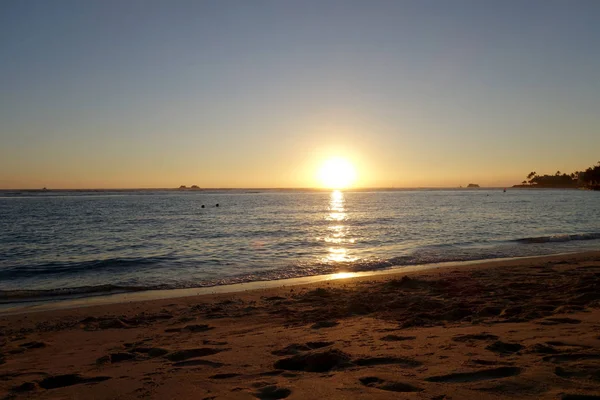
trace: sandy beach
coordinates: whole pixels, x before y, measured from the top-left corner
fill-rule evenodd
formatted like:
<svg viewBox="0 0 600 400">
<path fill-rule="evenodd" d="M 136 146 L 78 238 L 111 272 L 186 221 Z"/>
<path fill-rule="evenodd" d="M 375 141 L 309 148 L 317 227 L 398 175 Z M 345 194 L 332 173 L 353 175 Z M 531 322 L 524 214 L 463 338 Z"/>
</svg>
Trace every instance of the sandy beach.
<svg viewBox="0 0 600 400">
<path fill-rule="evenodd" d="M 11 398 L 135 399 L 139 398 L 218 399 L 376 399 L 399 398 L 422 399 L 487 399 L 510 398 L 554 399 L 600 399 L 600 252 L 595 252 L 485 263 L 324 282 L 262 290 L 136 302 L 21 314 L 1 317 L 0 397 Z"/>
</svg>

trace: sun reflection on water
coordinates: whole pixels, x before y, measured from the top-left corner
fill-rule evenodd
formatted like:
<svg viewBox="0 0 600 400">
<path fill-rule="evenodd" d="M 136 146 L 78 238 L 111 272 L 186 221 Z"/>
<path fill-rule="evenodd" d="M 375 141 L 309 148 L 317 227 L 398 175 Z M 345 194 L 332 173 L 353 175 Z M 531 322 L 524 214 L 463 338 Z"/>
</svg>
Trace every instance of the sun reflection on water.
<svg viewBox="0 0 600 400">
<path fill-rule="evenodd" d="M 344 263 L 356 261 L 357 257 L 350 256 L 347 245 L 354 243 L 354 239 L 349 237 L 349 227 L 342 223 L 347 220 L 347 214 L 345 208 L 345 200 L 344 195 L 340 190 L 336 190 L 331 193 L 329 207 L 329 213 L 325 219 L 333 223 L 327 227 L 328 234 L 323 240 L 330 245 L 325 261 L 332 263 Z"/>
<path fill-rule="evenodd" d="M 332 192 L 330 199 L 329 213 L 326 219 L 330 221 L 342 221 L 346 219 L 346 215 L 344 205 L 345 200 L 342 191 L 336 190 Z"/>
</svg>

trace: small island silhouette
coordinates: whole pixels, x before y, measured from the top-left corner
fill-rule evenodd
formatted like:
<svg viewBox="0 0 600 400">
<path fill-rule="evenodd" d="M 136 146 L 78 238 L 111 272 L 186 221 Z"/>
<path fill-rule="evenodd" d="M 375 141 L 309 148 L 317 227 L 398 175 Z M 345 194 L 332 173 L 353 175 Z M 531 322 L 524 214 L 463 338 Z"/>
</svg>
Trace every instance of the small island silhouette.
<svg viewBox="0 0 600 400">
<path fill-rule="evenodd" d="M 182 185 L 177 189 L 182 190 L 201 190 L 201 188 L 197 185 L 193 185 L 190 187 L 189 188 L 185 185 Z"/>
</svg>

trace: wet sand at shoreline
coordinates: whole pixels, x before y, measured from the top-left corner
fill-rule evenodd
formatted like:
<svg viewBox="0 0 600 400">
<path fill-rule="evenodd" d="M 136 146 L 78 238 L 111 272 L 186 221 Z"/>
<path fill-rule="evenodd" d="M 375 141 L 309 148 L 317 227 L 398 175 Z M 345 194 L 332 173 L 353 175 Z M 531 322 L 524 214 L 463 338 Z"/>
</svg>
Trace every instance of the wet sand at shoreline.
<svg viewBox="0 0 600 400">
<path fill-rule="evenodd" d="M 269 289 L 107 305 L 0 317 L 0 396 L 4 398 L 65 398 L 98 399 L 121 398 L 266 399 L 359 398 L 463 399 L 467 398 L 600 399 L 600 252 L 485 263 L 331 281 Z"/>
</svg>

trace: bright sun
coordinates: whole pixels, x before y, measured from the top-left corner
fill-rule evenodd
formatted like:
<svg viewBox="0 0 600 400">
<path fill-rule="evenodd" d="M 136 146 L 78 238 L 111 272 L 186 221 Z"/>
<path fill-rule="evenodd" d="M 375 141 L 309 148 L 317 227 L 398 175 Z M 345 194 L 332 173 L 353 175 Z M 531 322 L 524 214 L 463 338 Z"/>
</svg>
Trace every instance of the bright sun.
<svg viewBox="0 0 600 400">
<path fill-rule="evenodd" d="M 356 172 L 354 167 L 348 160 L 341 158 L 333 158 L 324 162 L 319 171 L 319 179 L 324 187 L 332 189 L 343 189 L 352 185 L 356 178 Z"/>
</svg>

